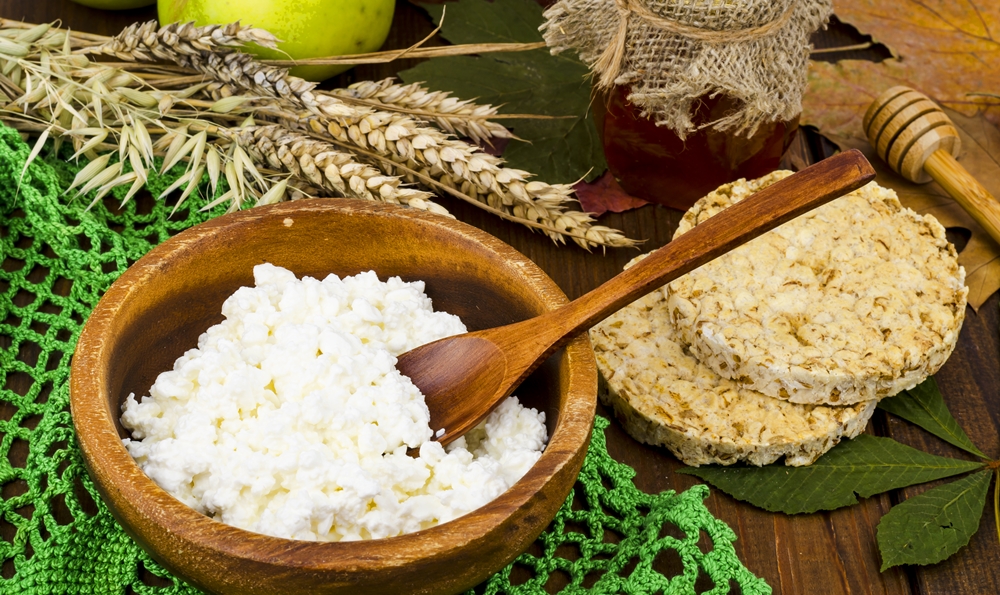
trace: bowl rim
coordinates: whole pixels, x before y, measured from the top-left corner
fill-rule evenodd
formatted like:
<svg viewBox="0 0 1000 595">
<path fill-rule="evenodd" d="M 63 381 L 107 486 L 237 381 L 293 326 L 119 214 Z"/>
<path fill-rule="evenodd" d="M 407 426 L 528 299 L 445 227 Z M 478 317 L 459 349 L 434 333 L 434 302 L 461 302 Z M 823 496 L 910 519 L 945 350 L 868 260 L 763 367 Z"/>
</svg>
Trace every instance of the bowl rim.
<svg viewBox="0 0 1000 595">
<path fill-rule="evenodd" d="M 454 520 L 416 532 L 375 540 L 328 542 L 294 540 L 265 535 L 227 525 L 198 512 L 176 499 L 145 475 L 125 449 L 105 405 L 109 398 L 101 361 L 109 342 L 105 338 L 114 326 L 115 312 L 138 293 L 137 287 L 161 269 L 169 257 L 184 252 L 227 227 L 251 225 L 265 218 L 294 218 L 297 213 L 311 212 L 411 219 L 479 243 L 521 269 L 526 284 L 540 297 L 548 311 L 569 302 L 564 293 L 533 261 L 496 237 L 463 222 L 411 208 L 352 199 L 309 199 L 259 207 L 224 215 L 194 226 L 161 243 L 128 268 L 103 295 L 88 318 L 74 350 L 70 380 L 70 401 L 72 418 L 86 467 L 98 488 L 115 490 L 127 502 L 147 501 L 154 505 L 157 514 L 148 517 L 154 524 L 169 514 L 181 528 L 174 537 L 231 557 L 283 567 L 306 567 L 315 571 L 380 571 L 447 554 L 500 529 L 503 522 L 555 477 L 570 471 L 575 479 L 589 442 L 596 408 L 597 363 L 585 332 L 566 346 L 568 376 L 566 405 L 541 457 L 521 479 L 493 501 Z M 550 517 L 540 526 L 539 533 L 552 521 Z"/>
</svg>

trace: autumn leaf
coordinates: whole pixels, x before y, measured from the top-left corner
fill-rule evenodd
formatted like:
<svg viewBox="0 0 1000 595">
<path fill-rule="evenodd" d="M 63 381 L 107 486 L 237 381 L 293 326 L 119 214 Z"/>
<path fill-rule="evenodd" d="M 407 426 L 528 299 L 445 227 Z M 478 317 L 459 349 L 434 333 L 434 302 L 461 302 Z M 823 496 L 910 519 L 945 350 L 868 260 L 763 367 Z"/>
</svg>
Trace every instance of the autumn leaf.
<svg viewBox="0 0 1000 595">
<path fill-rule="evenodd" d="M 966 270 L 966 283 L 969 288 L 968 304 L 976 311 L 1000 286 L 1000 246 L 935 182 L 917 184 L 909 181 L 891 170 L 879 157 L 866 139 L 855 136 L 846 137 L 825 133 L 842 151 L 854 148 L 861 150 L 872 164 L 877 174 L 876 180 L 880 185 L 893 189 L 899 197 L 902 204 L 921 214 L 931 214 L 946 228 L 960 227 L 971 231 L 971 237 L 959 256 L 959 262 Z M 959 160 L 995 196 L 1000 195 L 1000 131 L 980 117 L 968 118 L 950 110 L 945 111 L 953 119 L 962 141 L 962 153 Z"/>
<path fill-rule="evenodd" d="M 908 83 L 904 80 L 899 80 L 894 77 L 904 77 L 905 73 L 899 61 L 893 60 L 874 62 L 863 60 L 844 60 L 834 63 L 810 62 L 807 88 L 803 98 L 803 110 L 800 120 L 803 125 L 814 125 L 825 135 L 834 135 L 865 138 L 861 120 L 868 107 L 882 91 L 893 86 Z"/>
<path fill-rule="evenodd" d="M 648 202 L 630 195 L 621 187 L 610 171 L 606 171 L 604 175 L 590 183 L 582 181 L 574 185 L 574 190 L 580 202 L 582 209 L 597 216 L 601 215 L 608 211 L 619 213 L 649 204 Z"/>
<path fill-rule="evenodd" d="M 808 87 L 803 103 L 802 123 L 811 124 L 843 148 L 862 148 L 877 167 L 880 184 L 893 188 L 905 205 L 921 213 L 931 213 L 946 227 L 963 227 L 973 234 L 959 260 L 966 269 L 970 304 L 975 310 L 1000 287 L 1000 247 L 935 183 L 917 186 L 888 171 L 869 148 L 860 121 L 871 102 L 886 88 L 904 84 L 923 92 L 942 105 L 957 127 L 964 146 L 959 160 L 994 196 L 1000 196 L 1000 133 L 994 125 L 1000 121 L 1000 102 L 996 98 L 977 96 L 968 93 L 1000 93 L 1000 43 L 992 34 L 1000 29 L 1000 4 L 991 0 L 964 0 L 914 1 L 836 0 L 835 11 L 840 18 L 889 47 L 897 58 L 879 62 L 853 60 L 811 64 Z"/>
<path fill-rule="evenodd" d="M 974 116 L 982 110 L 987 120 L 1000 125 L 1000 101 L 991 98 L 968 96 L 970 92 L 1000 93 L 1000 40 L 992 36 L 1000 30 L 1000 4 L 994 0 L 834 0 L 834 10 L 840 20 L 852 24 L 861 32 L 886 45 L 898 58 L 876 63 L 867 61 L 842 61 L 834 64 L 812 63 L 808 89 L 803 101 L 803 122 L 818 126 L 823 131 L 845 135 L 860 127 L 860 119 L 870 102 L 888 87 L 906 85 L 921 91 L 945 106 L 967 116 Z"/>
</svg>

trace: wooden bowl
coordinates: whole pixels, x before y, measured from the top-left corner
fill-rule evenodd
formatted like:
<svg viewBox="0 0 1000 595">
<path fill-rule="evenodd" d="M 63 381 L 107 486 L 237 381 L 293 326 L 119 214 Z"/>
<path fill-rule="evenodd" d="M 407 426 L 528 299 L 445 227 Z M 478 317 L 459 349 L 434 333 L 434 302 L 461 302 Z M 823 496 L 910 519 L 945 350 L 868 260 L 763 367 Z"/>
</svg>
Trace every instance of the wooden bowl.
<svg viewBox="0 0 1000 595">
<path fill-rule="evenodd" d="M 518 483 L 491 503 L 451 522 L 412 534 L 371 541 L 320 543 L 273 538 L 228 526 L 190 509 L 156 485 L 138 468 L 120 441 L 128 435 L 119 422 L 121 404 L 129 394 L 146 395 L 157 374 L 170 368 L 209 326 L 222 321 L 221 303 L 240 286 L 253 285 L 252 266 L 268 261 L 303 276 L 350 275 L 374 269 L 382 279 L 396 274 L 405 280 L 423 280 L 436 308 L 459 315 L 471 331 L 529 318 L 566 302 L 566 296 L 534 263 L 501 241 L 468 225 L 415 210 L 358 201 L 315 199 L 262 207 L 218 218 L 192 228 L 163 243 L 133 265 L 111 287 L 88 319 L 74 354 L 71 375 L 71 409 L 85 463 L 106 504 L 125 530 L 163 566 L 203 590 L 220 593 L 454 593 L 470 588 L 510 562 L 531 543 L 553 518 L 576 479 L 588 444 L 596 403 L 596 364 L 586 337 L 580 337 L 554 356 L 515 392 L 525 404 L 546 411 L 550 440 L 540 459 Z"/>
</svg>

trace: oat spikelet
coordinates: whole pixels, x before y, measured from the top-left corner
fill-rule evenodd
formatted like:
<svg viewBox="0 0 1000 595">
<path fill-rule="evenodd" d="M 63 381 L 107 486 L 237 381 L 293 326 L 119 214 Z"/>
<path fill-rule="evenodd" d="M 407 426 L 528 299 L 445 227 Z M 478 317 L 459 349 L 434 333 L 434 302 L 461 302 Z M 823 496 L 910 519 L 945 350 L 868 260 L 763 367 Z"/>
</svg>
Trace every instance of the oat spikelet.
<svg viewBox="0 0 1000 595">
<path fill-rule="evenodd" d="M 397 109 L 433 123 L 448 132 L 470 138 L 477 143 L 493 138 L 512 138 L 510 131 L 502 125 L 489 119 L 497 114 L 497 109 L 490 105 L 478 105 L 470 100 L 461 100 L 444 91 L 430 91 L 418 83 L 403 85 L 394 83 L 393 78 L 379 81 L 364 81 L 355 83 L 346 89 L 336 89 L 329 92 L 347 101 L 362 100 L 380 109 L 391 111 Z"/>
<path fill-rule="evenodd" d="M 386 176 L 373 167 L 357 163 L 352 155 L 278 126 L 234 128 L 225 123 L 224 113 L 241 106 L 218 105 L 227 101 L 215 102 L 209 113 L 223 121 L 215 123 L 191 108 L 174 105 L 168 114 L 153 112 L 167 96 L 182 102 L 187 92 L 144 91 L 122 85 L 136 84 L 137 78 L 110 66 L 94 62 L 74 73 L 85 77 L 90 86 L 49 76 L 48 72 L 28 63 L 25 75 L 33 90 L 18 100 L 39 119 L 59 122 L 59 114 L 74 115 L 68 128 L 56 123 L 45 129 L 36 149 L 52 131 L 57 139 L 68 138 L 77 150 L 74 158 L 87 154 L 92 160 L 72 183 L 76 198 L 94 191 L 93 205 L 118 186 L 132 184 L 124 199 L 128 201 L 145 183 L 155 155 L 163 157 L 162 172 L 181 164 L 185 171 L 160 197 L 180 189 L 175 211 L 195 192 L 207 171 L 213 196 L 224 172 L 231 188 L 209 206 L 229 201 L 233 210 L 245 204 L 266 204 L 286 198 L 288 188 L 293 196 L 346 196 L 408 205 L 448 216 L 446 210 L 427 199 L 428 193 L 403 186 L 395 176 Z M 113 82 L 124 76 L 111 92 L 102 81 Z M 155 143 L 149 131 L 150 125 L 158 131 Z M 232 151 L 233 141 L 245 149 Z M 267 172 L 270 167 L 280 173 Z"/>
</svg>

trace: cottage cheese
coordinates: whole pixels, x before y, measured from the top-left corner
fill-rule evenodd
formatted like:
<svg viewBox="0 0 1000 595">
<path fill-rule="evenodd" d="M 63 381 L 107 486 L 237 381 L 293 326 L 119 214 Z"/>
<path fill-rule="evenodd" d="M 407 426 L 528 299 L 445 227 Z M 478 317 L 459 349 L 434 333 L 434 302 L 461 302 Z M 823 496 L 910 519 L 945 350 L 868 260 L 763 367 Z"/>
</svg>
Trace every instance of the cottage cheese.
<svg viewBox="0 0 1000 595">
<path fill-rule="evenodd" d="M 255 287 L 242 287 L 223 303 L 224 321 L 202 334 L 197 348 L 188 351 L 138 400 L 131 394 L 123 406 L 122 424 L 133 433 L 122 442 L 146 474 L 164 489 L 189 506 L 230 525 L 265 534 L 294 539 L 332 541 L 389 537 L 426 528 L 455 518 L 481 506 L 503 493 L 536 463 L 547 439 L 544 413 L 522 407 L 514 396 L 500 405 L 480 426 L 445 448 L 432 440 L 428 409 L 419 390 L 394 368 L 395 356 L 427 342 L 467 330 L 456 316 L 433 311 L 422 282 L 406 283 L 395 277 L 381 283 L 373 271 L 342 279 L 332 275 L 321 281 L 306 277 L 299 280 L 289 271 L 266 263 L 254 268 Z M 407 456 L 408 448 L 419 448 L 419 457 Z"/>
</svg>

